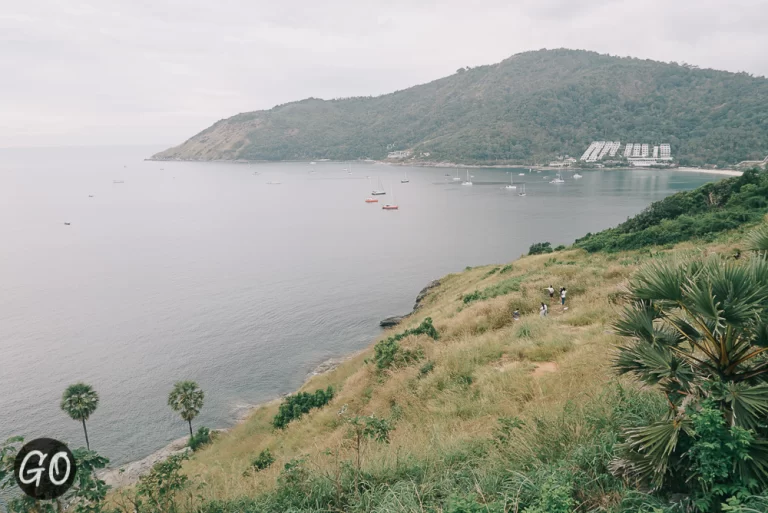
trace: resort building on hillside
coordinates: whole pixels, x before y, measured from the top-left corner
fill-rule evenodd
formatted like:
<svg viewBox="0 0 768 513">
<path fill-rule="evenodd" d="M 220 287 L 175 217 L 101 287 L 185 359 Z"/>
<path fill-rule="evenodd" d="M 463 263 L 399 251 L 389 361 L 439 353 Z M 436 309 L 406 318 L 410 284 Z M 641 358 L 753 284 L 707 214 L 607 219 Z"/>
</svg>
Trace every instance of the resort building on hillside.
<svg viewBox="0 0 768 513">
<path fill-rule="evenodd" d="M 410 150 L 401 150 L 397 151 L 389 152 L 387 158 L 392 159 L 403 159 L 408 157 L 412 154 Z"/>
</svg>

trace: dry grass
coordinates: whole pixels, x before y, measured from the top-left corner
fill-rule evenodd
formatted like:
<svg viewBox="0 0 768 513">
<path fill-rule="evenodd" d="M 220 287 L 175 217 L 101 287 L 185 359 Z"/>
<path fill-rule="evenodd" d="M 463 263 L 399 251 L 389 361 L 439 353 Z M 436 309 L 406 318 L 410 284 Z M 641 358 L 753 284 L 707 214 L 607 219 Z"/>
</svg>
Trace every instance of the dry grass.
<svg viewBox="0 0 768 513">
<path fill-rule="evenodd" d="M 424 361 L 382 373 L 363 361 L 372 354 L 372 347 L 350 359 L 331 372 L 313 378 L 301 389 L 310 391 L 332 385 L 339 391 L 331 404 L 292 423 L 283 431 L 272 430 L 271 421 L 279 406 L 277 401 L 259 408 L 249 418 L 184 464 L 193 483 L 204 483 L 197 493 L 204 499 L 229 499 L 272 489 L 282 465 L 293 458 L 304 457 L 312 469 L 332 475 L 338 459 L 352 459 L 352 451 L 347 439 L 347 431 L 339 412 L 345 405 L 348 412 L 397 418 L 390 445 L 368 444 L 364 454 L 364 466 L 388 466 L 394 458 L 413 457 L 428 460 L 438 453 L 449 453 L 470 441 L 491 435 L 500 416 L 527 418 L 560 411 L 566 402 L 582 400 L 599 392 L 611 377 L 609 354 L 617 341 L 608 328 L 619 312 L 609 299 L 620 289 L 637 265 L 652 256 L 649 251 L 623 253 L 619 255 L 590 255 L 578 249 L 553 254 L 525 257 L 515 261 L 512 272 L 488 274 L 495 266 L 480 267 L 443 278 L 441 286 L 432 291 L 415 318 L 405 325 L 383 334 L 382 338 L 416 325 L 426 317 L 431 317 L 441 336 L 437 342 L 423 336 L 406 338 L 400 343 L 407 348 L 421 347 L 425 355 Z M 524 275 L 520 290 L 491 299 L 464 304 L 461 296 Z M 568 287 L 567 312 L 557 303 L 551 304 L 548 318 L 538 317 L 538 304 L 549 299 L 544 289 L 549 285 Z M 277 460 L 269 470 L 243 475 L 259 451 L 269 448 Z M 424 375 L 419 371 L 425 360 L 434 362 L 434 368 Z M 518 321 L 512 320 L 512 310 L 519 309 L 523 317 Z"/>
</svg>

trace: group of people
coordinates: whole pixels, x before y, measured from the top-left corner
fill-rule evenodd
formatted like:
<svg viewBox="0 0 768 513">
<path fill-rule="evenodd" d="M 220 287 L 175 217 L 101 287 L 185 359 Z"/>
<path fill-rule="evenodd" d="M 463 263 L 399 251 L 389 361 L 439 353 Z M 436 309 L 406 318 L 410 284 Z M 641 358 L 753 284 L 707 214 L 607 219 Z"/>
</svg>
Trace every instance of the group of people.
<svg viewBox="0 0 768 513">
<path fill-rule="evenodd" d="M 565 305 L 567 291 L 565 287 L 561 287 L 559 294 L 560 300 L 564 310 L 568 308 Z M 548 314 L 548 306 L 545 302 L 541 302 L 540 311 L 540 317 L 546 317 Z M 551 302 L 555 299 L 555 288 L 551 285 L 545 289 L 549 293 L 550 301 Z"/>
<path fill-rule="evenodd" d="M 567 292 L 566 287 L 561 287 L 559 293 L 560 300 L 564 310 L 568 310 L 565 306 Z M 540 317 L 547 317 L 549 308 L 545 302 L 541 302 L 540 309 Z M 545 289 L 549 293 L 550 301 L 551 303 L 555 298 L 555 288 L 551 285 Z M 520 316 L 519 310 L 515 309 L 513 313 L 513 320 L 519 320 Z"/>
</svg>

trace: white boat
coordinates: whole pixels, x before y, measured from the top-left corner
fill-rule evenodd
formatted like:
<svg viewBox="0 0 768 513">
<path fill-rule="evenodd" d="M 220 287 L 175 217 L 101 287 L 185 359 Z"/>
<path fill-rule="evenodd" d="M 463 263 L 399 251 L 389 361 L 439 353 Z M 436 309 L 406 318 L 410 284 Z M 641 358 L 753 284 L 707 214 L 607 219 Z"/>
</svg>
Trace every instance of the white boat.
<svg viewBox="0 0 768 513">
<path fill-rule="evenodd" d="M 509 189 L 509 190 L 518 188 L 513 184 L 513 180 L 512 176 L 513 176 L 510 172 L 510 184 L 505 186 L 505 189 Z"/>
<path fill-rule="evenodd" d="M 282 183 L 278 181 L 277 181 L 270 181 L 266 183 L 269 185 L 278 185 Z"/>
<path fill-rule="evenodd" d="M 315 165 L 316 163 L 317 162 L 313 161 L 309 163 L 312 165 Z"/>
<path fill-rule="evenodd" d="M 384 210 L 398 210 L 399 208 L 395 200 L 394 187 L 393 189 L 392 183 L 390 186 L 392 194 L 392 203 L 387 203 L 382 206 L 383 211 Z"/>
<path fill-rule="evenodd" d="M 125 182 L 122 180 L 113 180 L 113 183 L 116 184 L 121 184 Z"/>
<path fill-rule="evenodd" d="M 407 176 L 407 171 L 405 171 L 405 174 L 404 179 L 401 179 L 401 183 L 409 183 L 409 180 Z"/>
<path fill-rule="evenodd" d="M 456 173 L 456 177 L 453 178 L 453 181 L 459 181 L 461 180 L 459 176 L 459 170 L 457 169 Z"/>
<path fill-rule="evenodd" d="M 519 196 L 526 196 L 525 188 L 525 184 L 522 184 L 522 190 L 519 194 Z"/>
<path fill-rule="evenodd" d="M 378 183 L 379 189 L 375 189 L 370 193 L 373 195 L 385 195 L 386 193 L 381 182 L 380 178 L 378 178 Z"/>
<path fill-rule="evenodd" d="M 462 184 L 460 185 L 467 186 L 472 186 L 473 184 L 473 183 L 470 179 L 468 169 L 467 171 L 467 177 L 466 181 L 462 182 Z"/>
<path fill-rule="evenodd" d="M 565 180 L 563 180 L 559 172 L 556 177 L 552 181 L 551 179 L 550 184 L 560 184 L 565 183 Z"/>
<path fill-rule="evenodd" d="M 525 176 L 525 173 L 519 173 L 519 176 Z"/>
<path fill-rule="evenodd" d="M 574 179 L 579 179 L 584 177 L 581 174 L 577 173 L 576 172 L 573 176 Z"/>
</svg>

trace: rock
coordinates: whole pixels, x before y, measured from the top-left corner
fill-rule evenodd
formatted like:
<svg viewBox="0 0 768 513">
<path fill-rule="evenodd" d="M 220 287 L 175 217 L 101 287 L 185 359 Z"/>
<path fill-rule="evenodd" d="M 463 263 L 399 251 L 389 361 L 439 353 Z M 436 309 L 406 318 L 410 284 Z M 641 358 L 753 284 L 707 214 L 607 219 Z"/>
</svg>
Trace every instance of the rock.
<svg viewBox="0 0 768 513">
<path fill-rule="evenodd" d="M 402 321 L 408 315 L 403 315 L 401 316 L 395 316 L 389 317 L 380 321 L 380 325 L 382 328 L 386 328 L 395 326 L 401 323 Z"/>
<path fill-rule="evenodd" d="M 417 296 L 415 304 L 413 310 L 417 310 L 420 306 L 421 301 L 427 296 L 430 291 L 440 285 L 440 280 L 434 280 L 429 283 L 421 290 Z"/>
<path fill-rule="evenodd" d="M 187 444 L 189 437 L 183 437 L 172 442 L 165 447 L 138 461 L 132 462 L 117 468 L 104 469 L 97 472 L 97 477 L 105 481 L 106 484 L 115 488 L 120 488 L 132 485 L 138 481 L 139 477 L 147 473 L 157 463 L 165 460 L 172 455 L 184 453 L 189 450 Z"/>
</svg>

